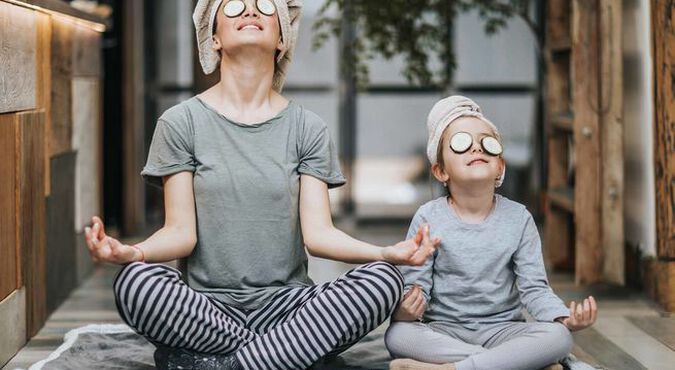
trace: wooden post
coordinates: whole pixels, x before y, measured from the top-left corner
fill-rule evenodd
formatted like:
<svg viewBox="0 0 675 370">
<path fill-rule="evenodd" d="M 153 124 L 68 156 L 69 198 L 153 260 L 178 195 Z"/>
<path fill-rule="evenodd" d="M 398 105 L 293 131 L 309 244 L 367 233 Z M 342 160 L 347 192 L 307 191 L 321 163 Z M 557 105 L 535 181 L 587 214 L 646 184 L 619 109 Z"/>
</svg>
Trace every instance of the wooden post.
<svg viewBox="0 0 675 370">
<path fill-rule="evenodd" d="M 123 89 L 124 98 L 123 103 L 123 155 L 124 189 L 123 193 L 124 201 L 122 226 L 124 235 L 137 234 L 144 228 L 145 218 L 145 190 L 143 181 L 139 174 L 143 166 L 145 158 L 144 127 L 144 56 L 143 37 L 144 1 L 125 0 L 124 5 L 123 40 L 124 44 Z"/>
<path fill-rule="evenodd" d="M 654 277 L 656 299 L 670 311 L 675 311 L 675 123 L 675 0 L 651 0 L 652 20 L 654 74 L 654 90 L 655 94 L 654 109 L 654 147 L 656 202 L 657 258 Z"/>
<path fill-rule="evenodd" d="M 600 73 L 598 35 L 599 0 L 575 0 L 573 4 L 572 67 L 573 90 L 574 132 L 574 151 L 576 160 L 575 195 L 574 203 L 576 230 L 576 275 L 575 279 L 578 284 L 593 283 L 600 280 L 602 268 L 602 254 L 600 221 L 601 213 L 600 201 L 601 161 L 600 121 L 598 113 L 600 108 L 598 77 Z"/>
<path fill-rule="evenodd" d="M 624 161 L 623 152 L 623 138 L 622 41 L 622 4 L 620 0 L 600 0 L 599 18 L 600 26 L 600 85 L 599 106 L 600 130 L 602 149 L 600 162 L 602 171 L 600 195 L 601 209 L 601 231 L 603 259 L 602 277 L 603 281 L 620 285 L 625 285 L 625 258 L 623 210 L 623 198 L 624 180 L 623 165 Z"/>
</svg>

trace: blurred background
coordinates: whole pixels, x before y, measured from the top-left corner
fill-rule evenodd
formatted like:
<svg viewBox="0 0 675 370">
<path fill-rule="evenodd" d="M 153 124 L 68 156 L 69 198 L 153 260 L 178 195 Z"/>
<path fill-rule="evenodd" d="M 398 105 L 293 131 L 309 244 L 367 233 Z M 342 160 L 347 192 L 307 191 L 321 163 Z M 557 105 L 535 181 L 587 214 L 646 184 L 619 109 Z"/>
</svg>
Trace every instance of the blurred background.
<svg viewBox="0 0 675 370">
<path fill-rule="evenodd" d="M 475 99 L 504 137 L 507 174 L 499 193 L 526 205 L 539 224 L 546 261 L 557 290 L 568 299 L 592 291 L 615 303 L 617 318 L 634 308 L 650 317 L 668 318 L 675 309 L 675 95 L 675 15 L 672 0 L 418 1 L 436 15 L 434 43 L 422 44 L 416 50 L 428 56 L 429 79 L 410 77 L 411 54 L 393 52 L 386 57 L 371 45 L 377 31 L 377 11 L 394 15 L 398 8 L 385 1 L 305 0 L 298 43 L 283 94 L 321 116 L 329 125 L 349 184 L 330 192 L 336 224 L 358 238 L 384 245 L 403 239 L 412 215 L 420 205 L 443 194 L 430 175 L 426 154 L 426 116 L 436 100 L 455 93 Z M 0 331 L 19 333 L 0 340 L 0 364 L 5 363 L 44 327 L 49 316 L 64 307 L 72 313 L 72 296 L 89 283 L 105 288 L 112 271 L 90 262 L 82 231 L 94 214 L 102 217 L 110 234 L 130 243 L 145 238 L 164 224 L 162 191 L 144 184 L 139 174 L 144 165 L 157 118 L 170 107 L 207 89 L 218 81 L 218 75 L 204 76 L 198 63 L 192 14 L 196 0 L 0 0 L 0 156 L 7 159 L 0 167 L 0 241 Z M 609 331 L 600 333 L 638 360 L 624 368 L 661 368 L 648 362 L 649 352 L 630 352 L 626 335 Z M 330 279 L 351 266 L 312 258 L 310 272 L 317 282 Z M 645 329 L 673 354 L 675 325 L 671 319 L 648 327 L 667 328 L 658 335 Z M 321 19 L 340 25 L 339 32 L 322 37 Z M 395 51 L 403 39 L 418 40 L 422 37 L 414 33 L 390 39 Z M 360 60 L 351 59 L 363 46 L 367 47 Z M 593 356 L 601 363 L 606 350 Z M 604 328 L 620 324 L 609 320 Z"/>
</svg>

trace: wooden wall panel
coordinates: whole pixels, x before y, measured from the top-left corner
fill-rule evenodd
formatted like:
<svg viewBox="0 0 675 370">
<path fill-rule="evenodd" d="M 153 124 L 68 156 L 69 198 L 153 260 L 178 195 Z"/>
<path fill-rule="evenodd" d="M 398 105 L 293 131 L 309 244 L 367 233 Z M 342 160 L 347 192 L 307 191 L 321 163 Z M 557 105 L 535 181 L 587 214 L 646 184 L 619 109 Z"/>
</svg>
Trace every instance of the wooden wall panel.
<svg viewBox="0 0 675 370">
<path fill-rule="evenodd" d="M 46 281 L 45 270 L 46 266 L 45 255 L 45 182 L 44 178 L 45 138 L 45 119 L 46 115 L 44 111 L 22 113 L 18 115 L 19 145 L 18 211 L 19 215 L 19 244 L 23 260 L 22 269 L 23 283 L 26 289 L 27 339 L 36 334 L 46 320 Z"/>
<path fill-rule="evenodd" d="M 73 33 L 72 50 L 73 52 L 72 73 L 74 77 L 100 77 L 102 67 L 101 56 L 101 37 L 99 33 L 88 28 L 82 27 L 73 27 Z"/>
<path fill-rule="evenodd" d="M 576 164 L 575 190 L 576 262 L 576 282 L 580 284 L 599 282 L 602 272 L 602 253 L 600 219 L 600 195 L 601 173 L 600 160 L 601 148 L 599 115 L 600 103 L 598 99 L 599 48 L 597 36 L 598 0 L 574 0 L 573 5 L 572 34 L 572 72 L 573 88 L 574 136 Z"/>
<path fill-rule="evenodd" d="M 51 16 L 47 14 L 36 12 L 37 20 L 37 43 L 38 47 L 37 54 L 37 107 L 47 113 L 44 117 L 45 134 L 43 136 L 45 149 L 45 153 L 52 153 L 49 149 L 50 142 L 51 114 L 51 79 L 51 54 L 52 32 Z M 45 196 L 49 195 L 50 190 L 49 175 L 49 155 L 44 155 L 44 174 L 43 178 L 45 182 L 44 190 Z"/>
<path fill-rule="evenodd" d="M 34 11 L 14 6 L 4 2 L 0 2 L 0 36 L 0 63 L 0 109 L 0 113 L 32 109 L 36 108 L 36 26 L 36 20 Z"/>
<path fill-rule="evenodd" d="M 74 26 L 52 17 L 51 66 L 52 82 L 51 93 L 52 105 L 50 134 L 49 143 L 49 157 L 71 151 L 72 124 L 71 91 L 73 40 Z"/>
<path fill-rule="evenodd" d="M 73 230 L 74 208 L 75 166 L 76 152 L 67 152 L 51 157 L 51 177 L 52 191 L 46 202 L 46 235 L 50 235 L 46 241 L 46 258 L 49 262 L 46 266 L 47 313 L 52 313 L 76 286 L 76 249 L 75 234 Z"/>
<path fill-rule="evenodd" d="M 19 287 L 17 278 L 18 274 L 17 234 L 16 205 L 16 147 L 17 135 L 16 114 L 1 114 L 0 119 L 0 164 L 0 210 L 0 301 Z"/>
<path fill-rule="evenodd" d="M 75 208 L 74 231 L 80 232 L 84 226 L 89 224 L 92 216 L 100 214 L 101 184 L 102 182 L 98 172 L 101 154 L 98 140 L 101 127 L 100 120 L 101 113 L 100 111 L 101 85 L 98 79 L 88 78 L 74 78 L 72 83 L 73 123 L 73 129 L 72 148 L 77 154 L 75 177 Z"/>
</svg>

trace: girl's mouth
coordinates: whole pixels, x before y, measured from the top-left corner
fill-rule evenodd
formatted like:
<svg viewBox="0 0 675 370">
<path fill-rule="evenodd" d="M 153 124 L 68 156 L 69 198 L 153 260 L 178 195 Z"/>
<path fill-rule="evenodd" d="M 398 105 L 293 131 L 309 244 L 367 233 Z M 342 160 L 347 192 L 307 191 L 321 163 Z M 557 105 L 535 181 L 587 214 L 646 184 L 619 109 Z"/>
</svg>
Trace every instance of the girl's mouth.
<svg viewBox="0 0 675 370">
<path fill-rule="evenodd" d="M 485 160 L 483 159 L 478 158 L 480 159 L 475 159 L 468 163 L 468 166 L 484 164 L 485 164 L 489 163 Z"/>
</svg>

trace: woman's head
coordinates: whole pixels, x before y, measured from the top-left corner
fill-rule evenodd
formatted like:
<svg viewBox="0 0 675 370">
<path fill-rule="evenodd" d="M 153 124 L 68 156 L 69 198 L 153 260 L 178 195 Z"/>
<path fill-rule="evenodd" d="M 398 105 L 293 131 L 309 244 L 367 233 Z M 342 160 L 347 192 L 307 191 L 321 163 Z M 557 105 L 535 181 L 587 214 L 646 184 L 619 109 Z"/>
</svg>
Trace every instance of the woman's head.
<svg viewBox="0 0 675 370">
<path fill-rule="evenodd" d="M 264 52 L 268 52 L 275 64 L 273 87 L 276 91 L 280 92 L 282 88 L 288 66 L 291 60 L 296 43 L 302 4 L 301 0 L 199 0 L 193 15 L 198 41 L 200 61 L 205 74 L 210 74 L 216 69 L 223 58 L 223 53 L 235 53 L 246 48 L 254 48 Z"/>
<path fill-rule="evenodd" d="M 496 187 L 500 186 L 503 180 L 505 172 L 505 164 L 502 154 L 501 138 L 495 125 L 483 116 L 478 105 L 470 99 L 460 96 L 452 96 L 438 102 L 432 109 L 428 118 L 429 140 L 427 146 L 427 152 L 432 168 L 432 172 L 437 179 L 447 185 L 453 183 L 471 186 L 482 184 L 492 184 Z"/>
</svg>

